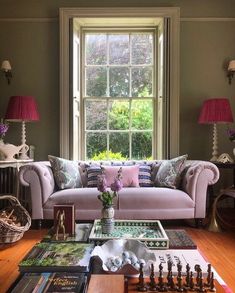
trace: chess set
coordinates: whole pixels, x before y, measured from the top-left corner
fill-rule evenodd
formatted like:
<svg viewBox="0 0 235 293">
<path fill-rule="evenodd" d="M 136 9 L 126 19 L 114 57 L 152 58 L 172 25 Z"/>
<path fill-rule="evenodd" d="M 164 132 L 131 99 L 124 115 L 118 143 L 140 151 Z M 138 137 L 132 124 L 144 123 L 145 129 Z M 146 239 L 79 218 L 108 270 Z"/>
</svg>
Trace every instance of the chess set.
<svg viewBox="0 0 235 293">
<path fill-rule="evenodd" d="M 208 264 L 207 269 L 207 274 L 205 278 L 203 278 L 202 269 L 198 264 L 191 268 L 189 264 L 186 265 L 186 269 L 183 273 L 183 267 L 180 261 L 177 265 L 177 272 L 176 276 L 173 275 L 172 270 L 172 262 L 169 261 L 167 264 L 168 269 L 167 276 L 163 278 L 163 267 L 161 263 L 159 265 L 158 277 L 155 273 L 153 264 L 151 264 L 150 274 L 149 277 L 149 281 L 145 281 L 143 269 L 143 265 L 141 264 L 139 272 L 139 280 L 137 284 L 135 284 L 137 292 L 216 292 L 214 277 L 214 273 L 211 268 L 211 264 Z"/>
</svg>

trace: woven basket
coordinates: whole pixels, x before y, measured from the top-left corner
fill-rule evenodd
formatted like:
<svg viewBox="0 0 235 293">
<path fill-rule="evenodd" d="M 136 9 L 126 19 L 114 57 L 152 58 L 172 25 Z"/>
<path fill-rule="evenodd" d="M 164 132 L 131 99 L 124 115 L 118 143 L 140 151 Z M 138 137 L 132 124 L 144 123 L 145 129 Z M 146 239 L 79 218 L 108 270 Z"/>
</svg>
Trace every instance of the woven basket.
<svg viewBox="0 0 235 293">
<path fill-rule="evenodd" d="M 7 223 L 1 219 L 0 220 L 0 243 L 12 243 L 17 241 L 23 237 L 24 232 L 28 230 L 31 224 L 31 218 L 27 211 L 26 210 L 20 203 L 16 197 L 9 195 L 3 195 L 5 196 L 0 196 L 0 200 L 9 200 L 10 204 L 11 205 L 7 207 L 2 210 L 10 211 L 14 209 L 13 213 L 21 223 L 23 225 L 19 227 Z"/>
</svg>

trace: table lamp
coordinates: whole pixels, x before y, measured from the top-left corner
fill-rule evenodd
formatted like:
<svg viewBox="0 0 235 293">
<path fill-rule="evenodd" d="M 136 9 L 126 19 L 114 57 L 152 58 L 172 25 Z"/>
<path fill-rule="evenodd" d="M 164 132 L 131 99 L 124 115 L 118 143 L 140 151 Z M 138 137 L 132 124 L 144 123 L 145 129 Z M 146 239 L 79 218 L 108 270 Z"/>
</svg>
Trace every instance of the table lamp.
<svg viewBox="0 0 235 293">
<path fill-rule="evenodd" d="M 233 122 L 233 117 L 229 101 L 227 98 L 213 98 L 211 99 L 205 100 L 201 109 L 200 115 L 198 121 L 198 123 L 203 124 L 213 124 L 213 140 L 212 157 L 209 161 L 217 161 L 218 157 L 218 145 L 217 124 L 220 123 L 228 123 Z"/>
<path fill-rule="evenodd" d="M 38 121 L 39 119 L 39 114 L 37 109 L 37 105 L 35 100 L 34 97 L 30 96 L 12 96 L 9 101 L 5 117 L 6 120 L 16 122 L 22 122 L 22 131 L 21 142 L 22 144 L 26 144 L 26 129 L 25 122 Z M 27 149 L 22 147 L 22 151 L 19 157 L 22 160 L 26 160 L 30 158 L 27 155 Z"/>
</svg>

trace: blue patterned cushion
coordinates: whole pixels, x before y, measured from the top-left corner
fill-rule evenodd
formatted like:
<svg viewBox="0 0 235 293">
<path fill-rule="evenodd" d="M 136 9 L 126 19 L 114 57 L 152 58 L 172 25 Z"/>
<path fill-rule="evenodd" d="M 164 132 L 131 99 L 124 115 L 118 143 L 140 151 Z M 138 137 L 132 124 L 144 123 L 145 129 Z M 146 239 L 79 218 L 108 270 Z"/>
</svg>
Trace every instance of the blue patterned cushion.
<svg viewBox="0 0 235 293">
<path fill-rule="evenodd" d="M 76 188 L 82 187 L 82 183 L 80 174 L 78 164 L 76 161 L 72 161 L 53 156 L 49 155 L 48 158 L 50 162 L 55 180 L 56 183 L 59 189 L 63 189 Z"/>
<path fill-rule="evenodd" d="M 151 173 L 152 167 L 151 165 L 143 164 L 145 165 L 140 165 L 139 168 L 139 186 L 142 187 L 152 187 L 153 185 L 153 183 L 151 179 Z"/>
<path fill-rule="evenodd" d="M 91 165 L 86 167 L 87 171 L 87 187 L 97 187 L 98 180 L 97 176 L 101 174 L 101 167 L 97 165 Z"/>
</svg>

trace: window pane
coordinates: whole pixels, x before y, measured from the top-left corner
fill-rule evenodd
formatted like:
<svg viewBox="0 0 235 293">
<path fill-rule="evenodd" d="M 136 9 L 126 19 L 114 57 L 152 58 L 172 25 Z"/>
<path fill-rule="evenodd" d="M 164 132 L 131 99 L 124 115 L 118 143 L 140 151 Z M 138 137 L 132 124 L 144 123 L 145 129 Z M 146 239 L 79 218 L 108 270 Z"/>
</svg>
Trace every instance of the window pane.
<svg viewBox="0 0 235 293">
<path fill-rule="evenodd" d="M 114 35 L 109 35 L 109 63 L 112 64 L 119 64 L 117 65 L 124 64 L 128 64 L 129 62 L 129 35 L 125 34 L 125 35 L 116 34 Z"/>
<path fill-rule="evenodd" d="M 129 129 L 129 118 L 130 114 L 129 107 L 129 101 L 110 101 L 109 104 L 109 129 L 116 130 L 125 130 Z"/>
<path fill-rule="evenodd" d="M 121 153 L 123 159 L 129 157 L 129 134 L 127 133 L 111 133 L 109 137 L 109 148 L 112 153 Z"/>
<path fill-rule="evenodd" d="M 135 97 L 151 97 L 152 95 L 152 68 L 150 67 L 144 67 L 140 68 L 132 68 L 132 96 Z"/>
<path fill-rule="evenodd" d="M 107 129 L 107 105 L 106 101 L 86 101 L 86 107 L 85 105 L 86 111 L 86 129 L 89 130 L 98 130 L 98 129 L 102 130 Z"/>
<path fill-rule="evenodd" d="M 132 59 L 131 61 L 133 65 L 136 64 L 152 64 L 153 62 L 152 58 L 153 52 L 153 38 L 152 34 L 133 34 L 131 35 L 132 55 Z"/>
<path fill-rule="evenodd" d="M 133 100 L 131 106 L 131 120 L 132 124 L 131 127 L 132 129 L 143 130 L 152 130 L 153 124 L 153 104 L 152 100 Z"/>
<path fill-rule="evenodd" d="M 128 97 L 129 95 L 129 68 L 124 67 L 116 67 L 114 68 L 110 68 L 110 96 L 113 97 L 118 97 L 116 96 L 123 97 Z"/>
<path fill-rule="evenodd" d="M 106 68 L 100 67 L 88 67 L 90 68 L 86 68 L 86 96 L 93 96 L 97 97 L 102 96 L 106 96 L 107 82 L 107 77 Z"/>
<path fill-rule="evenodd" d="M 107 138 L 106 133 L 87 133 L 86 138 L 86 159 L 91 159 L 96 155 L 104 151 L 106 151 L 107 147 Z"/>
<path fill-rule="evenodd" d="M 97 65 L 106 64 L 107 60 L 107 53 L 106 55 L 107 49 L 107 41 L 106 34 L 86 34 L 85 41 L 86 62 L 87 65 Z"/>
<path fill-rule="evenodd" d="M 151 159 L 152 153 L 152 132 L 148 132 L 142 133 L 143 132 L 139 133 L 133 133 L 132 136 L 132 159 Z"/>
</svg>

